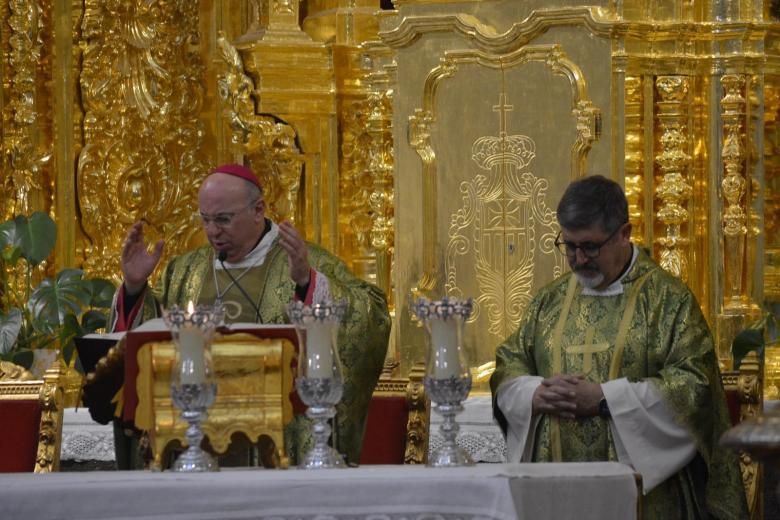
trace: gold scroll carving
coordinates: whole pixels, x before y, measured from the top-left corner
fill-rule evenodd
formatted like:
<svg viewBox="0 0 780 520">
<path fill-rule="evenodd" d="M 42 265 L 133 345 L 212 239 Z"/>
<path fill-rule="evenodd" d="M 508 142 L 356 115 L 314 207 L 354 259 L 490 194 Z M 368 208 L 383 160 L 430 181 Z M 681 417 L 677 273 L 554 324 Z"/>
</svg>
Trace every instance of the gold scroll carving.
<svg viewBox="0 0 780 520">
<path fill-rule="evenodd" d="M 657 243 L 661 246 L 660 255 L 660 265 L 669 272 L 685 280 L 688 276 L 688 257 L 685 247 L 689 242 L 684 230 L 689 218 L 689 214 L 685 206 L 692 192 L 687 176 L 687 170 L 690 160 L 688 151 L 687 104 L 689 81 L 685 76 L 659 76 L 656 80 L 656 87 L 659 97 L 657 102 L 659 126 L 661 131 L 660 142 L 661 152 L 656 158 L 661 173 L 656 189 L 656 195 L 662 202 L 662 206 L 657 213 L 656 219 L 664 225 L 664 235 L 658 238 Z"/>
<path fill-rule="evenodd" d="M 740 75 L 728 74 L 721 78 L 724 90 L 724 96 L 721 100 L 724 138 L 722 152 L 725 173 L 721 185 L 725 201 L 723 218 L 725 267 L 726 281 L 724 285 L 724 309 L 743 309 L 743 273 L 746 252 L 747 216 L 743 199 L 747 190 L 747 182 L 742 173 L 746 155 L 743 143 L 743 137 L 746 99 L 742 96 L 746 78 Z"/>
<path fill-rule="evenodd" d="M 84 115 L 84 145 L 78 159 L 77 180 L 82 228 L 86 235 L 83 250 L 85 268 L 93 274 L 119 280 L 116 259 L 128 227 L 137 220 L 144 220 L 151 241 L 162 237 L 180 247 L 193 243 L 199 228 L 196 216 L 196 189 L 207 168 L 200 155 L 203 128 L 198 119 L 203 97 L 201 58 L 191 48 L 198 42 L 198 5 L 191 2 L 150 3 L 143 0 L 99 3 L 94 0 L 85 9 L 82 30 L 83 62 L 80 81 Z M 174 247 L 163 253 L 167 256 L 174 251 Z"/>
<path fill-rule="evenodd" d="M 245 156 L 260 180 L 263 188 L 270 217 L 279 221 L 301 222 L 302 206 L 298 202 L 298 198 L 304 160 L 296 143 L 296 133 L 291 126 L 266 115 L 257 115 L 255 101 L 253 97 L 255 92 L 254 81 L 244 73 L 243 62 L 237 49 L 227 41 L 224 35 L 220 35 L 217 42 L 222 58 L 227 65 L 225 73 L 220 78 L 218 83 L 220 96 L 227 106 L 226 116 L 233 131 L 231 141 L 237 150 Z"/>
<path fill-rule="evenodd" d="M 39 75 L 40 69 L 48 66 L 43 57 L 45 32 L 51 7 L 50 2 L 23 0 L 12 0 L 3 4 L 2 20 L 6 21 L 10 31 L 3 30 L 4 57 L 7 57 L 7 67 L 3 72 L 3 88 L 9 95 L 3 107 L 2 165 L 4 173 L 0 190 L 3 200 L 8 201 L 1 210 L 2 220 L 6 220 L 15 214 L 28 214 L 37 209 L 46 209 L 51 204 L 48 166 L 51 156 L 45 141 L 46 135 L 43 127 L 45 120 L 39 112 L 42 102 L 41 84 L 45 75 Z"/>
<path fill-rule="evenodd" d="M 536 154 L 536 146 L 532 137 L 508 132 L 508 122 L 513 116 L 513 104 L 508 101 L 513 91 L 499 89 L 500 97 L 490 106 L 498 116 L 498 135 L 478 137 L 471 145 L 471 159 L 476 171 L 459 184 L 461 207 L 450 215 L 443 261 L 444 277 L 443 290 L 452 296 L 475 296 L 475 311 L 470 320 L 488 329 L 479 331 L 497 343 L 515 328 L 532 296 L 534 273 L 543 257 L 549 259 L 553 278 L 563 272 L 564 260 L 553 244 L 559 229 L 549 202 L 547 179 L 533 173 L 529 167 Z M 422 214 L 424 271 L 412 292 L 435 293 L 438 287 L 439 260 L 436 253 L 438 240 L 437 207 L 429 201 L 437 201 L 437 185 L 447 172 L 440 172 L 432 139 L 432 130 L 441 118 L 438 97 L 444 83 L 467 67 L 475 65 L 500 73 L 537 63 L 557 76 L 562 76 L 568 91 L 574 130 L 570 151 L 570 177 L 575 178 L 585 174 L 587 153 L 599 135 L 599 113 L 588 97 L 581 71 L 557 45 L 524 47 L 506 55 L 497 55 L 474 51 L 447 51 L 439 65 L 430 72 L 425 82 L 422 107 L 415 110 L 409 121 L 409 142 L 422 160 L 423 196 Z M 478 349 L 476 363 L 483 363 L 492 357 L 492 349 L 486 347 Z M 474 258 L 470 268 L 460 264 L 463 258 Z"/>
</svg>

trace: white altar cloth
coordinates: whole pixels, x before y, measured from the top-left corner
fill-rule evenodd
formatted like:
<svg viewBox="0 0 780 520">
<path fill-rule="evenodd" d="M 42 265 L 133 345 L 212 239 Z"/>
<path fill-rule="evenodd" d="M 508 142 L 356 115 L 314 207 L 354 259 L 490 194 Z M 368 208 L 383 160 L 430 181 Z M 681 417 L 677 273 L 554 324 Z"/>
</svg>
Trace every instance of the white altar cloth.
<svg viewBox="0 0 780 520">
<path fill-rule="evenodd" d="M 463 411 L 456 416 L 456 420 L 460 428 L 456 441 L 459 447 L 467 452 L 475 462 L 507 462 L 507 449 L 505 439 L 501 430 L 493 417 L 492 408 L 492 399 L 490 395 L 477 395 L 469 396 L 463 403 Z M 430 419 L 429 450 L 429 456 L 443 445 L 444 438 L 439 429 L 444 419 L 432 409 Z"/>
<path fill-rule="evenodd" d="M 86 408 L 65 408 L 63 416 L 63 425 L 60 457 L 61 461 L 74 461 L 78 462 L 87 461 L 114 461 L 115 457 L 113 430 L 112 424 L 102 425 L 94 422 Z"/>
<path fill-rule="evenodd" d="M 5 520 L 92 519 L 148 519 L 193 520 L 212 519 L 323 520 L 340 519 L 357 520 L 552 519 L 592 520 L 636 518 L 638 491 L 633 471 L 630 467 L 616 463 L 539 464 L 483 464 L 468 468 L 428 468 L 421 466 L 369 466 L 336 470 L 284 470 L 238 469 L 198 474 L 134 472 L 103 472 L 0 475 L 0 518 Z"/>
</svg>

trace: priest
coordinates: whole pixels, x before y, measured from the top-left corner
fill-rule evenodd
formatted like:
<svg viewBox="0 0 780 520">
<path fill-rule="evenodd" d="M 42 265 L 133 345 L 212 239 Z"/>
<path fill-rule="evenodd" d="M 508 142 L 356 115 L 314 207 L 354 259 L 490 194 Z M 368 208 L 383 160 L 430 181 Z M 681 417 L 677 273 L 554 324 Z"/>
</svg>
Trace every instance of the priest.
<svg viewBox="0 0 780 520">
<path fill-rule="evenodd" d="M 717 446 L 721 433 L 730 426 L 711 335 L 695 297 L 682 281 L 660 268 L 645 251 L 631 244 L 626 199 L 619 184 L 600 176 L 592 176 L 570 183 L 558 206 L 557 215 L 561 230 L 555 245 L 566 255 L 571 271 L 540 290 L 529 305 L 518 330 L 496 349 L 496 370 L 491 379 L 494 414 L 507 435 L 508 461 L 618 461 L 631 465 L 642 477 L 644 518 L 702 518 L 737 519 L 747 517 L 746 504 L 736 457 Z"/>
<path fill-rule="evenodd" d="M 205 179 L 198 194 L 199 216 L 209 244 L 170 259 L 152 289 L 148 281 L 161 257 L 165 241 L 159 240 L 150 251 L 144 238 L 143 224 L 139 221 L 130 228 L 120 257 L 124 280 L 117 292 L 109 323 L 112 331 L 132 329 L 147 320 L 161 316 L 161 309 L 175 305 L 223 303 L 227 322 L 250 322 L 270 324 L 289 323 L 285 308 L 294 298 L 308 303 L 326 300 L 346 300 L 348 305 L 345 321 L 339 329 L 338 346 L 344 372 L 344 395 L 337 409 L 335 434 L 336 447 L 352 463 L 358 462 L 369 401 L 385 358 L 390 324 L 385 295 L 376 286 L 355 277 L 341 260 L 318 246 L 306 242 L 289 222 L 276 223 L 266 218 L 263 191 L 254 173 L 242 165 L 230 164 L 216 167 Z M 286 449 L 295 461 L 308 431 L 298 418 L 286 430 L 292 441 Z"/>
</svg>

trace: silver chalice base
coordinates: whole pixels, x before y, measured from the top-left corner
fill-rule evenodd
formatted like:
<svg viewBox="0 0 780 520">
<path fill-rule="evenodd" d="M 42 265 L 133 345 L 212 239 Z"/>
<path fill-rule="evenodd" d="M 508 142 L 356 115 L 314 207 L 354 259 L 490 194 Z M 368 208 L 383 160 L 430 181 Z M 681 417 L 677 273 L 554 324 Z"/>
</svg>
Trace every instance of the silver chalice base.
<svg viewBox="0 0 780 520">
<path fill-rule="evenodd" d="M 178 472 L 207 472 L 220 471 L 215 459 L 201 448 L 201 443 L 204 435 L 199 425 L 207 418 L 207 409 L 214 401 L 216 394 L 216 385 L 212 383 L 192 384 L 172 385 L 171 390 L 172 399 L 175 405 L 182 410 L 181 416 L 188 424 L 185 436 L 189 447 L 176 459 L 171 470 Z"/>
<path fill-rule="evenodd" d="M 427 467 L 452 467 L 471 466 L 475 463 L 468 453 L 458 446 L 456 440 L 459 429 L 460 428 L 454 417 L 463 410 L 462 401 L 466 399 L 471 387 L 471 375 L 464 377 L 458 377 L 452 376 L 448 378 L 438 379 L 426 376 L 424 380 L 424 386 L 431 400 L 435 403 L 434 411 L 443 417 L 443 421 L 439 428 L 443 439 L 443 445 L 429 457 Z"/>
<path fill-rule="evenodd" d="M 308 407 L 306 415 L 312 422 L 311 428 L 314 446 L 303 458 L 299 463 L 299 468 L 306 469 L 341 468 L 346 467 L 343 457 L 332 447 L 327 444 L 332 430 L 329 422 L 336 414 L 335 406 L 341 399 L 343 392 L 343 385 L 340 379 L 334 378 L 309 378 L 301 377 L 296 379 L 296 388 L 301 399 Z"/>
</svg>

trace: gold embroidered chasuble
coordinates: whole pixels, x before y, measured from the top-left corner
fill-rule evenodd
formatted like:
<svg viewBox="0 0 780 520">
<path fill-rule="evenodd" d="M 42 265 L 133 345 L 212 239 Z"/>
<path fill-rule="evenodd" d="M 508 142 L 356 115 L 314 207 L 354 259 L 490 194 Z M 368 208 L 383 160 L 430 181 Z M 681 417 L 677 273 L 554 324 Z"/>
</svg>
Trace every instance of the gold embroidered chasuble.
<svg viewBox="0 0 780 520">
<path fill-rule="evenodd" d="M 354 276 L 340 259 L 314 244 L 307 244 L 309 262 L 313 269 L 327 277 L 331 296 L 335 301 L 346 300 L 348 305 L 345 319 L 338 332 L 338 348 L 344 374 L 344 395 L 337 408 L 336 425 L 334 433 L 336 448 L 347 456 L 348 462 L 358 463 L 369 402 L 383 365 L 387 349 L 390 327 L 390 320 L 385 296 L 379 288 Z M 174 258 L 169 262 L 152 291 L 146 291 L 143 307 L 133 328 L 142 322 L 160 316 L 159 307 L 167 308 L 175 304 L 182 306 L 190 301 L 213 305 L 216 295 L 213 267 L 214 253 L 210 246 L 205 246 Z M 293 299 L 296 285 L 290 277 L 287 254 L 275 241 L 262 265 L 249 270 L 239 281 L 258 306 L 262 323 L 271 324 L 289 323 L 285 308 Z M 294 463 L 307 450 L 311 442 L 307 420 L 302 416 L 297 416 L 285 429 L 286 451 Z M 228 289 L 223 299 L 227 302 L 227 322 L 254 322 L 255 311 L 234 285 Z M 224 292 L 230 283 L 226 274 L 217 270 L 219 290 Z M 244 269 L 235 269 L 230 272 L 237 278 Z"/>
<path fill-rule="evenodd" d="M 703 494 L 710 513 L 721 519 L 746 518 L 746 504 L 736 456 L 718 447 L 718 438 L 730 425 L 712 340 L 707 324 L 693 295 L 683 282 L 664 271 L 641 249 L 637 260 L 623 279 L 623 293 L 615 296 L 584 296 L 574 274 L 567 273 L 541 290 L 531 302 L 517 331 L 498 347 L 496 370 L 491 379 L 494 413 L 505 431 L 507 422 L 496 403 L 496 391 L 502 383 L 522 375 L 552 376 L 557 373 L 582 374 L 588 381 L 599 383 L 621 378 L 633 381 L 650 381 L 675 414 L 676 420 L 693 435 L 700 457 L 651 491 L 643 501 L 644 518 L 695 518 Z M 544 415 L 540 419 L 534 436 L 533 461 L 618 461 L 608 420 L 598 417 L 565 420 Z M 703 461 L 709 478 L 703 490 L 696 463 Z"/>
</svg>

